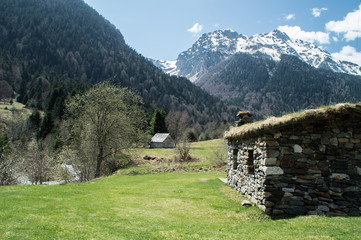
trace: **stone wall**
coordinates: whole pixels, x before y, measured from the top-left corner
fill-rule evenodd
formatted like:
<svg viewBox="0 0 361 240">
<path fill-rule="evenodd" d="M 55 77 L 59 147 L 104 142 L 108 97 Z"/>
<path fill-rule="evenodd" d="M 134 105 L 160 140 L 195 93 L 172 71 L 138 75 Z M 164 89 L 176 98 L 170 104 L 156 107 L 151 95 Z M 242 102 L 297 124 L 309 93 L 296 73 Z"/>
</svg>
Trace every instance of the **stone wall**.
<svg viewBox="0 0 361 240">
<path fill-rule="evenodd" d="M 255 138 L 230 141 L 228 155 L 228 183 L 237 190 L 245 195 L 267 213 L 273 215 L 288 214 L 292 215 L 311 214 L 334 216 L 360 216 L 361 210 L 361 124 L 359 120 L 351 121 L 343 119 L 334 119 L 310 124 L 289 125 L 273 129 Z"/>
</svg>

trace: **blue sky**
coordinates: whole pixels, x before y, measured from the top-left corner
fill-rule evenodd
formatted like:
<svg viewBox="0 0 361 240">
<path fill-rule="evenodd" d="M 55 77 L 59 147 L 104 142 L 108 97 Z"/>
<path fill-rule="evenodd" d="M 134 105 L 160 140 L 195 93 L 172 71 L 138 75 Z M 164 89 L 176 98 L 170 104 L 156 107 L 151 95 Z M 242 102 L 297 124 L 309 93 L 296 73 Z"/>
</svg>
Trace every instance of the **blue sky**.
<svg viewBox="0 0 361 240">
<path fill-rule="evenodd" d="M 152 0 L 84 0 L 87 3 L 118 28 L 124 36 L 127 44 L 146 57 L 162 60 L 175 60 L 179 53 L 188 49 L 201 35 L 215 30 L 231 28 L 241 34 L 249 36 L 260 33 L 266 33 L 278 29 L 285 31 L 291 38 L 298 38 L 309 41 L 321 46 L 338 58 L 361 64 L 361 0 L 245 0 Z"/>
</svg>

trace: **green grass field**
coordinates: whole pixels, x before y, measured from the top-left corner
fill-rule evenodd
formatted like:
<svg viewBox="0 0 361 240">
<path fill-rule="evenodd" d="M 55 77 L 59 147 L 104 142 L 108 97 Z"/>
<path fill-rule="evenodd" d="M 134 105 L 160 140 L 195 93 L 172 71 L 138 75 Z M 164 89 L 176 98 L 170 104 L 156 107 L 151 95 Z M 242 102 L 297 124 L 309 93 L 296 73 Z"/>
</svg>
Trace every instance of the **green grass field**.
<svg viewBox="0 0 361 240">
<path fill-rule="evenodd" d="M 290 219 L 273 220 L 256 207 L 241 207 L 242 196 L 231 188 L 220 181 L 218 177 L 226 177 L 223 170 L 211 170 L 208 159 L 214 157 L 214 150 L 223 147 L 221 139 L 212 141 L 193 144 L 193 155 L 202 160 L 195 163 L 184 163 L 188 166 L 195 164 L 209 164 L 206 170 L 186 172 L 186 166 L 180 171 L 168 173 L 150 173 L 149 169 L 157 169 L 156 163 L 147 164 L 118 171 L 116 175 L 84 183 L 49 186 L 32 185 L 28 186 L 6 186 L 0 187 L 0 239 L 361 239 L 361 217 L 346 218 L 338 217 L 303 216 Z M 136 149 L 138 156 L 162 154 L 164 158 L 172 158 L 174 152 L 165 153 L 160 150 Z M 162 164 L 175 164 L 170 161 Z"/>
<path fill-rule="evenodd" d="M 116 175 L 86 183 L 51 186 L 9 186 L 0 188 L 0 239 L 360 239 L 360 230 L 361 218 L 332 218 L 312 216 L 300 217 L 284 220 L 272 220 L 256 207 L 241 207 L 242 198 L 239 194 L 219 180 L 225 174 L 217 172 L 203 172 L 201 173 L 166 173 L 139 175 Z"/>
</svg>

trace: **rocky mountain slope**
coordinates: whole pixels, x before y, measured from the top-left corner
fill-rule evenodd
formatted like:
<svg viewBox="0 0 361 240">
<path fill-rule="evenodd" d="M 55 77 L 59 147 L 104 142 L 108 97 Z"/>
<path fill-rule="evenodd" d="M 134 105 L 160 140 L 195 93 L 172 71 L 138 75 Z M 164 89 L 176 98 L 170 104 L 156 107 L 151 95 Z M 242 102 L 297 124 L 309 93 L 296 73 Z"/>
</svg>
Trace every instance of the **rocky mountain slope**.
<svg viewBox="0 0 361 240">
<path fill-rule="evenodd" d="M 187 77 L 197 85 L 214 95 L 242 109 L 252 111 L 259 118 L 271 115 L 279 115 L 303 109 L 342 102 L 353 102 L 361 100 L 361 66 L 348 62 L 337 61 L 327 52 L 314 44 L 299 40 L 292 40 L 284 33 L 277 30 L 266 34 L 259 34 L 249 37 L 241 35 L 231 30 L 219 31 L 203 34 L 193 46 L 186 51 L 181 53 L 175 62 L 159 61 L 155 63 L 168 73 Z"/>
<path fill-rule="evenodd" d="M 285 33 L 278 30 L 264 34 L 258 34 L 248 37 L 231 30 L 219 30 L 211 33 L 204 34 L 186 51 L 180 53 L 176 61 L 158 61 L 156 65 L 160 67 L 166 72 L 173 75 L 183 76 L 188 78 L 195 83 L 199 80 L 201 76 L 207 72 L 209 68 L 216 65 L 227 58 L 237 53 L 247 53 L 255 56 L 264 55 L 277 62 L 281 60 L 282 54 L 294 56 L 311 66 L 317 68 L 328 69 L 338 73 L 345 73 L 355 75 L 361 75 L 361 68 L 356 64 L 344 61 L 339 61 L 333 58 L 331 54 L 314 44 L 300 40 L 293 40 Z"/>
</svg>

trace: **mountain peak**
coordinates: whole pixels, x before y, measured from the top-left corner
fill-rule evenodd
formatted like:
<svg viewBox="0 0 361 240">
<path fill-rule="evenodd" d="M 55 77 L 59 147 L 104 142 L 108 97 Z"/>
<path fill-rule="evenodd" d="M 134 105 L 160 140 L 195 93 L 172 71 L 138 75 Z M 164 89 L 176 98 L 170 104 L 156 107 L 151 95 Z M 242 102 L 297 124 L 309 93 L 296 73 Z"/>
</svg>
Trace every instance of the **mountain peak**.
<svg viewBox="0 0 361 240">
<path fill-rule="evenodd" d="M 290 55 L 298 58 L 312 67 L 319 68 L 329 69 L 335 72 L 345 73 L 355 75 L 361 75 L 361 69 L 358 65 L 344 61 L 339 61 L 333 58 L 331 54 L 314 44 L 306 41 L 292 39 L 284 32 L 277 29 L 268 33 L 256 34 L 249 37 L 242 35 L 231 29 L 218 30 L 204 34 L 194 43 L 192 47 L 180 54 L 175 64 L 166 64 L 162 69 L 168 73 L 186 77 L 195 83 L 200 76 L 207 72 L 209 68 L 215 65 L 229 57 L 237 53 L 247 53 L 256 56 L 267 56 L 275 61 L 280 61 L 282 55 Z M 175 68 L 169 68 L 170 65 Z"/>
</svg>

